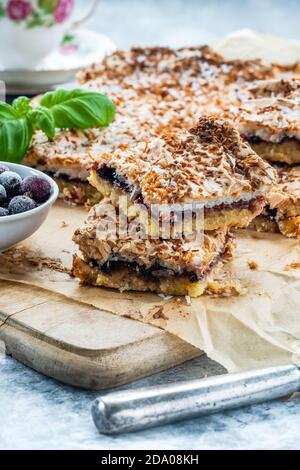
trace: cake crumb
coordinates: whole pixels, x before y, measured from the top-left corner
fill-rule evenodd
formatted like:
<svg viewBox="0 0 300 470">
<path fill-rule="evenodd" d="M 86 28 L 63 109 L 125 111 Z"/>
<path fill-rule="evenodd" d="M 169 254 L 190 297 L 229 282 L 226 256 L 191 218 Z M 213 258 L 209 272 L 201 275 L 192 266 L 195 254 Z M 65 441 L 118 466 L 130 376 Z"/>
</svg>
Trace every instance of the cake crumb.
<svg viewBox="0 0 300 470">
<path fill-rule="evenodd" d="M 300 269 L 300 262 L 294 262 L 290 264 L 285 266 L 284 271 L 296 270 Z"/>
<path fill-rule="evenodd" d="M 258 265 L 257 262 L 256 262 L 253 260 L 248 260 L 248 265 L 251 270 L 256 270 L 258 269 Z"/>
<path fill-rule="evenodd" d="M 163 307 L 161 306 L 159 306 L 155 311 L 153 314 L 153 319 L 159 319 L 168 320 L 168 316 L 167 318 L 165 314 L 164 315 Z"/>
</svg>

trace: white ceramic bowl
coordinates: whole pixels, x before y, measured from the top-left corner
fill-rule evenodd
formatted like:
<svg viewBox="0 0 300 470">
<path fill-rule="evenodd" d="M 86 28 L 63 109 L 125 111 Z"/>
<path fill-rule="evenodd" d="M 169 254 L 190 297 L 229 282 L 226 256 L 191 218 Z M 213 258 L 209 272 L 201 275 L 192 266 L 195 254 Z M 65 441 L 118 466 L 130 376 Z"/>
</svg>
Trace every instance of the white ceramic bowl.
<svg viewBox="0 0 300 470">
<path fill-rule="evenodd" d="M 57 185 L 50 177 L 41 172 L 22 165 L 4 162 L 0 162 L 2 164 L 8 167 L 12 171 L 18 173 L 23 178 L 30 176 L 39 176 L 45 178 L 51 184 L 52 190 L 50 198 L 44 203 L 35 209 L 19 214 L 4 217 L 0 217 L 0 252 L 4 251 L 18 243 L 26 239 L 36 232 L 46 219 L 50 209 L 57 199 L 59 192 Z"/>
</svg>

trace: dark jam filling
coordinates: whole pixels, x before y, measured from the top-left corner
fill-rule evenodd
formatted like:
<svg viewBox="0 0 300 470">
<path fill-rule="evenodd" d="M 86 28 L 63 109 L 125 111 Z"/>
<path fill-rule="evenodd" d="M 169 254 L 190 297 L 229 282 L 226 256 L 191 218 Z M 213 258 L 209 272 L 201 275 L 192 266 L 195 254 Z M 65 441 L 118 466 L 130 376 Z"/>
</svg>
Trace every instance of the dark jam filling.
<svg viewBox="0 0 300 470">
<path fill-rule="evenodd" d="M 258 136 L 256 136 L 254 135 L 247 139 L 250 144 L 259 144 L 264 141 L 263 139 Z"/>
<path fill-rule="evenodd" d="M 124 191 L 125 192 L 134 194 L 134 197 L 130 198 L 135 201 L 142 204 L 143 202 L 143 198 L 140 191 L 134 191 L 134 188 L 123 179 L 117 174 L 116 170 L 104 164 L 97 170 L 97 174 L 104 180 L 109 182 L 114 186 Z"/>
<path fill-rule="evenodd" d="M 264 209 L 264 213 L 262 215 L 273 221 L 276 221 L 277 219 L 277 209 L 271 209 L 269 205 L 266 205 Z"/>
<path fill-rule="evenodd" d="M 250 145 L 251 144 L 255 145 L 257 144 L 264 143 L 262 142 L 269 144 L 275 144 L 258 136 L 254 135 L 250 137 L 248 137 L 244 135 L 242 135 L 244 139 L 248 141 Z M 300 142 L 297 138 L 293 137 L 284 137 L 280 142 L 276 142 L 276 146 L 277 145 L 288 142 L 294 141 L 298 143 L 300 146 Z"/>
<path fill-rule="evenodd" d="M 97 169 L 97 173 L 103 180 L 110 182 L 114 186 L 130 194 L 130 193 L 135 196 L 130 198 L 135 202 L 142 204 L 144 203 L 143 196 L 139 190 L 134 190 L 134 187 L 126 182 L 116 171 L 116 170 L 106 165 L 102 165 L 101 167 Z M 258 206 L 264 204 L 265 200 L 263 196 L 259 196 L 249 200 L 241 200 L 230 203 L 222 203 L 213 207 L 204 207 L 204 215 L 208 215 L 216 211 L 220 211 L 228 209 L 240 208 L 244 208 L 248 209 L 252 212 L 256 211 Z"/>
<path fill-rule="evenodd" d="M 107 275 L 115 271 L 119 271 L 120 269 L 125 268 L 129 269 L 133 273 L 137 273 L 143 277 L 147 281 L 173 277 L 177 276 L 187 277 L 192 282 L 196 282 L 204 278 L 205 276 L 212 268 L 208 268 L 206 273 L 202 272 L 196 273 L 185 271 L 179 274 L 170 269 L 165 268 L 161 266 L 157 263 L 150 268 L 146 268 L 142 266 L 135 262 L 113 261 L 109 261 L 103 265 L 99 265 L 99 264 L 96 260 L 92 260 L 92 265 Z M 218 262 L 214 260 L 214 263 Z"/>
<path fill-rule="evenodd" d="M 109 274 L 115 271 L 118 271 L 123 268 L 127 268 L 132 272 L 138 273 L 140 275 L 146 280 L 150 281 L 164 278 L 177 277 L 187 277 L 190 282 L 196 282 L 202 280 L 209 274 L 222 258 L 223 252 L 222 254 L 217 255 L 206 268 L 202 267 L 197 268 L 194 272 L 184 271 L 180 274 L 170 269 L 163 267 L 157 263 L 149 268 L 144 267 L 135 262 L 115 261 L 109 261 L 102 265 L 101 266 L 97 260 L 91 260 L 92 265 L 100 271 L 106 274 Z"/>
<path fill-rule="evenodd" d="M 259 207 L 265 203 L 265 199 L 263 196 L 259 196 L 249 200 L 243 200 L 237 201 L 230 203 L 226 203 L 220 204 L 210 208 L 204 208 L 204 214 L 207 215 L 214 212 L 215 211 L 220 211 L 228 209 L 233 209 L 237 208 L 242 209 L 247 209 L 251 212 L 255 212 L 257 209 Z"/>
</svg>

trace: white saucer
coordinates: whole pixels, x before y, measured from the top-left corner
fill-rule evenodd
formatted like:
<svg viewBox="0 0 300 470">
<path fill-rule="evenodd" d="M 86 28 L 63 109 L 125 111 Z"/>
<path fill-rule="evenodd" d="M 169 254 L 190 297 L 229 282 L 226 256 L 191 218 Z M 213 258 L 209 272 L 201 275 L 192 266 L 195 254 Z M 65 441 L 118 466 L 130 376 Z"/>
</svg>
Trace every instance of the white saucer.
<svg viewBox="0 0 300 470">
<path fill-rule="evenodd" d="M 63 44 L 60 49 L 52 53 L 38 66 L 33 69 L 18 69 L 8 70 L 0 66 L 0 80 L 4 81 L 6 85 L 6 92 L 13 95 L 26 94 L 35 94 L 40 93 L 72 80 L 77 72 L 82 68 L 100 60 L 116 49 L 115 45 L 111 39 L 107 36 L 87 29 L 80 29 L 67 35 Z"/>
</svg>

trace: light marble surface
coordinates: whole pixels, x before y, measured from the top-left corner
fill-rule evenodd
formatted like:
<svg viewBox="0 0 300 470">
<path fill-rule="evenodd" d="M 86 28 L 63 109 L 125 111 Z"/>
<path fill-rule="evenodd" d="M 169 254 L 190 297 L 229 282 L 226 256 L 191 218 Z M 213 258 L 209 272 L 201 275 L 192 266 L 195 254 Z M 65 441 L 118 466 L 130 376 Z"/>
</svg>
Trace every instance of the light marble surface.
<svg viewBox="0 0 300 470">
<path fill-rule="evenodd" d="M 188 421 L 155 429 L 112 437 L 99 435 L 94 427 L 90 413 L 90 407 L 93 400 L 100 393 L 80 391 L 60 384 L 31 371 L 9 357 L 0 358 L 0 449 L 120 449 L 124 450 L 133 449 L 149 450 L 154 449 L 265 449 L 300 449 L 299 434 L 300 399 L 287 402 L 274 402 Z M 219 372 L 219 368 L 206 358 L 199 358 L 176 368 L 131 385 L 130 388 L 201 377 L 211 371 Z"/>
<path fill-rule="evenodd" d="M 286 402 L 281 401 L 245 408 L 157 429 L 114 437 L 99 436 L 92 422 L 90 412 L 91 403 L 98 393 L 75 390 L 39 375 L 8 357 L 0 355 L 0 449 L 176 449 L 300 449 L 300 399 Z M 90 27 L 110 35 L 120 48 L 135 44 L 159 44 L 175 46 L 206 43 L 234 30 L 249 27 L 259 30 L 285 35 L 292 38 L 299 38 L 299 26 L 300 4 L 299 0 L 193 0 L 107 0 L 101 2 L 97 15 L 90 22 Z M 220 373 L 220 368 L 204 357 L 132 385 L 134 387 L 197 378 L 208 373 Z"/>
</svg>

